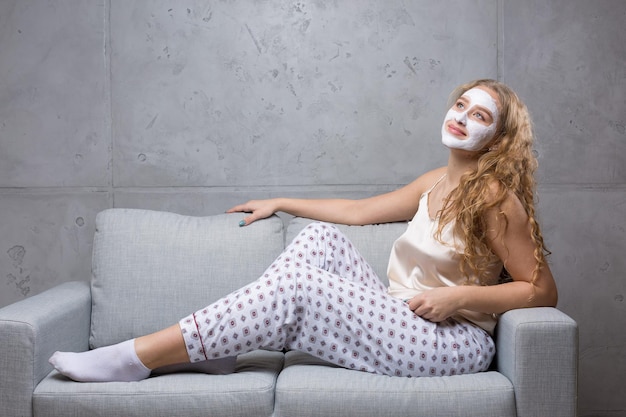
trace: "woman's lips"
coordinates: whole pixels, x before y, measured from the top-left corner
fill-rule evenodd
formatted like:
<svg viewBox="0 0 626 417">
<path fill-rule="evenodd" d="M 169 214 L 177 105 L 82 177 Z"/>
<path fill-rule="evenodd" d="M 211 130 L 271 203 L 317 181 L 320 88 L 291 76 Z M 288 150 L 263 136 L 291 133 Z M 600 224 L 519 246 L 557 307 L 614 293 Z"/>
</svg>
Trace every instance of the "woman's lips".
<svg viewBox="0 0 626 417">
<path fill-rule="evenodd" d="M 450 133 L 456 136 L 460 136 L 464 137 L 466 136 L 465 132 L 455 126 L 454 124 L 450 123 L 447 126 Z"/>
</svg>

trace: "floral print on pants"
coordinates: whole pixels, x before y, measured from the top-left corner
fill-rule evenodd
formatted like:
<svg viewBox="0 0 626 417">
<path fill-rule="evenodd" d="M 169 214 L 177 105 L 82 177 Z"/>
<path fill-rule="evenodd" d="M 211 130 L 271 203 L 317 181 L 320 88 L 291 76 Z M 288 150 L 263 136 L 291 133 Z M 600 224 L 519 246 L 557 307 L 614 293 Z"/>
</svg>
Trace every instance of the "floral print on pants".
<svg viewBox="0 0 626 417">
<path fill-rule="evenodd" d="M 438 323 L 428 321 L 414 314 L 405 302 L 387 294 L 387 289 L 345 235 L 334 225 L 317 222 L 307 225 L 259 279 L 181 320 L 180 325 L 191 362 L 234 356 L 258 349 L 302 351 L 345 368 L 392 376 L 439 376 L 472 373 L 487 370 L 496 351 L 493 341 L 487 332 L 472 324 L 451 319 Z"/>
</svg>

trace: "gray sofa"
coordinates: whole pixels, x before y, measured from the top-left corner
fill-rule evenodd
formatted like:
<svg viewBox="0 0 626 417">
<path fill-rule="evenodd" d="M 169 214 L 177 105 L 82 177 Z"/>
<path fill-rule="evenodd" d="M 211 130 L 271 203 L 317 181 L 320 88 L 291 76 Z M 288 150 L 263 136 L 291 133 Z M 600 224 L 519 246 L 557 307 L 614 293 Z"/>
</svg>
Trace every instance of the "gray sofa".
<svg viewBox="0 0 626 417">
<path fill-rule="evenodd" d="M 246 416 L 482 416 L 505 417 L 574 416 L 576 412 L 578 336 L 576 322 L 554 308 L 514 310 L 501 316 L 497 330 L 497 356 L 491 371 L 473 375 L 424 378 L 387 377 L 338 368 L 300 352 L 253 351 L 237 358 L 235 373 L 224 375 L 183 373 L 160 376 L 133 383 L 75 383 L 53 371 L 47 360 L 55 350 L 76 351 L 111 344 L 164 327 L 258 277 L 308 220 L 297 218 L 289 221 L 287 227 L 277 215 L 243 228 L 237 227 L 241 214 L 195 217 L 145 210 L 109 209 L 97 215 L 93 252 L 93 271 L 90 283 L 69 282 L 0 310 L 0 413 L 4 416 L 68 417 L 73 416 Z M 399 223 L 360 227 L 340 226 L 383 278 L 391 244 L 407 225 Z"/>
</svg>

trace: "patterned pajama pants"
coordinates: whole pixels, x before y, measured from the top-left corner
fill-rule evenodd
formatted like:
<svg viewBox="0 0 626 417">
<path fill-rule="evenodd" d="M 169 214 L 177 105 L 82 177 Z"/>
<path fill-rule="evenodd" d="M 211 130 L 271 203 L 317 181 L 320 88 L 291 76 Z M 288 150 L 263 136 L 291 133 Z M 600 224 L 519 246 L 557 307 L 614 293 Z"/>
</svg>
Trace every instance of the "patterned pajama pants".
<svg viewBox="0 0 626 417">
<path fill-rule="evenodd" d="M 479 372 L 487 369 L 495 353 L 494 343 L 488 333 L 476 326 L 450 319 L 440 323 L 432 323 L 415 315 L 403 301 L 387 294 L 387 290 L 371 268 L 340 230 L 332 225 L 316 222 L 306 227 L 274 262 L 259 279 L 181 320 L 180 325 L 191 362 L 196 362 L 233 356 L 261 348 L 275 350 L 299 350 L 346 368 L 387 375 L 415 377 L 449 375 Z"/>
</svg>

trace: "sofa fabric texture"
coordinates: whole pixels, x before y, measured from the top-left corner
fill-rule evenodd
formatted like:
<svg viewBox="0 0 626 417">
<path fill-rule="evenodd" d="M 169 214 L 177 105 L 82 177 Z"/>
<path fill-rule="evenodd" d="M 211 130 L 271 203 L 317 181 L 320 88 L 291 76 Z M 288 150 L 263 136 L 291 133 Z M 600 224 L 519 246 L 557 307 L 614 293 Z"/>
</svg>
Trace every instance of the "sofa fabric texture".
<svg viewBox="0 0 626 417">
<path fill-rule="evenodd" d="M 101 347 L 156 331 L 175 323 L 181 318 L 258 278 L 285 246 L 282 222 L 277 216 L 241 229 L 234 216 L 224 215 L 197 217 L 150 211 L 124 210 L 124 215 L 113 209 L 97 215 L 93 251 L 91 290 L 93 307 L 90 340 L 91 347 Z"/>
<path fill-rule="evenodd" d="M 77 383 L 59 375 L 46 361 L 55 350 L 78 351 L 112 344 L 165 327 L 259 277 L 292 239 L 310 220 L 298 218 L 288 220 L 287 226 L 277 215 L 239 228 L 240 214 L 197 217 L 138 209 L 108 209 L 97 215 L 90 281 L 67 283 L 0 310 L 0 401 L 4 416 L 268 416 L 502 416 L 574 416 L 576 412 L 578 333 L 576 322 L 555 308 L 536 308 L 510 311 L 501 316 L 496 332 L 497 357 L 490 371 L 472 375 L 422 378 L 389 377 L 339 368 L 301 352 L 253 351 L 237 358 L 235 373 L 224 375 L 184 373 L 164 375 L 133 383 Z M 405 223 L 364 226 L 340 226 L 387 286 L 386 266 L 393 241 L 407 228 Z"/>
</svg>

